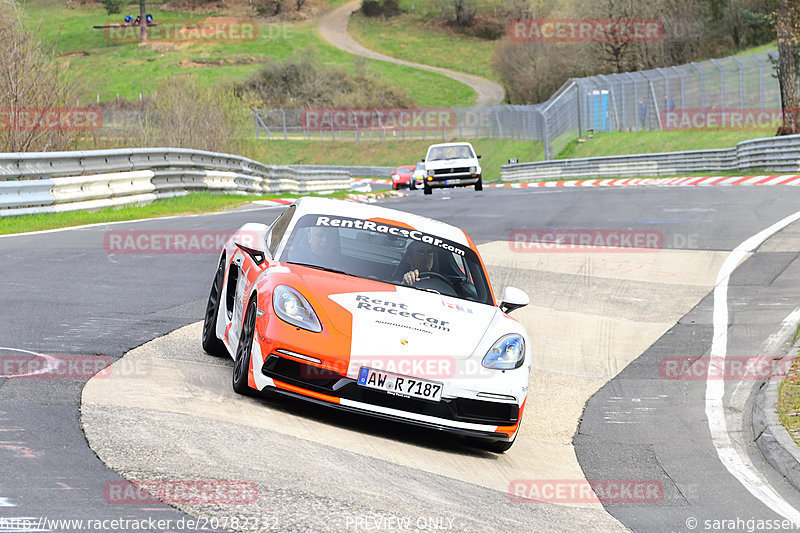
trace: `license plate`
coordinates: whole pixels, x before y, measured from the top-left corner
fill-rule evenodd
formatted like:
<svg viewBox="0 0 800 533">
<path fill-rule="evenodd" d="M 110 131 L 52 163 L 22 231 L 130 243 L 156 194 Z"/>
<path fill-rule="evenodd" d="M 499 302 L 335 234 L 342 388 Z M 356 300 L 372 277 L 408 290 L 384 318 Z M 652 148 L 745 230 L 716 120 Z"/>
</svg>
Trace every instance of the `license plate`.
<svg viewBox="0 0 800 533">
<path fill-rule="evenodd" d="M 422 379 L 399 375 L 384 371 L 362 367 L 359 373 L 358 384 L 365 387 L 384 391 L 390 394 L 406 397 L 418 398 L 437 402 L 441 400 L 442 388 L 442 383 Z"/>
<path fill-rule="evenodd" d="M 448 179 L 450 180 L 446 180 L 445 183 L 447 185 L 457 185 L 461 184 L 461 179 Z"/>
</svg>

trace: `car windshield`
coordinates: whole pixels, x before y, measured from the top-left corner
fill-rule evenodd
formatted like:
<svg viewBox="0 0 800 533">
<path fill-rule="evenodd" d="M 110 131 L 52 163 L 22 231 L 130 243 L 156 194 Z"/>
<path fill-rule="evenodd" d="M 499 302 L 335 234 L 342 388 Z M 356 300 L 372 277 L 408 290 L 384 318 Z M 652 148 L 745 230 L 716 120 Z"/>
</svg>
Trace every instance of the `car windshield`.
<svg viewBox="0 0 800 533">
<path fill-rule="evenodd" d="M 453 159 L 465 159 L 475 157 L 469 146 L 465 145 L 458 145 L 454 146 L 449 146 L 431 147 L 426 161 L 433 161 Z"/>
<path fill-rule="evenodd" d="M 416 267 L 421 279 L 410 287 L 486 304 L 493 304 L 487 280 L 479 259 L 471 248 L 446 239 L 411 229 L 382 222 L 327 215 L 304 215 L 296 224 L 280 256 L 279 261 L 343 273 L 352 276 L 380 281 L 403 286 L 403 275 Z"/>
<path fill-rule="evenodd" d="M 424 170 L 424 162 L 418 162 L 416 165 L 415 170 Z"/>
</svg>

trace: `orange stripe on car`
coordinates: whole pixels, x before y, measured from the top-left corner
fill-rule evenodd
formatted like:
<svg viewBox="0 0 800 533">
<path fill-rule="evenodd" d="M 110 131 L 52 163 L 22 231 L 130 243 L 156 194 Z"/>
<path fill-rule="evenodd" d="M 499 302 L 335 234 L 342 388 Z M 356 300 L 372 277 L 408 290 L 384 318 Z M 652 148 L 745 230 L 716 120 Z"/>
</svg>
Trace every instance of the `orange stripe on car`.
<svg viewBox="0 0 800 533">
<path fill-rule="evenodd" d="M 332 403 L 339 404 L 340 402 L 340 398 L 324 394 L 319 393 L 275 380 L 273 380 L 275 387 L 297 393 Z"/>
<path fill-rule="evenodd" d="M 469 246 L 475 253 L 479 261 L 484 273 L 489 273 L 478 250 L 474 242 L 467 233 L 462 231 L 467 241 Z M 492 305 L 497 305 L 497 303 L 494 296 L 494 292 L 488 275 L 485 275 L 486 281 L 489 288 L 489 294 L 492 299 Z"/>
<path fill-rule="evenodd" d="M 369 219 L 367 220 L 380 224 L 393 225 L 391 226 L 401 227 L 412 230 L 416 230 L 417 229 L 405 223 L 383 218 L 378 217 Z"/>
<path fill-rule="evenodd" d="M 519 412 L 517 423 L 515 425 L 507 426 L 498 426 L 495 432 L 500 433 L 504 433 L 510 437 L 518 430 L 519 426 L 522 416 L 527 398 L 520 407 Z"/>
</svg>

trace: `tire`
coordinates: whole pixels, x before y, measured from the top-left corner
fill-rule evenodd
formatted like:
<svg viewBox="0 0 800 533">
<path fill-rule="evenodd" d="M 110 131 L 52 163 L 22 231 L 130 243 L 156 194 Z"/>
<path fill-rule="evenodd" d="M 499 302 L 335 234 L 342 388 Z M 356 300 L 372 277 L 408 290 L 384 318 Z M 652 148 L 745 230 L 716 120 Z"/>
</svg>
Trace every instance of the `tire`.
<svg viewBox="0 0 800 533">
<path fill-rule="evenodd" d="M 429 195 L 432 194 L 432 190 L 430 186 L 429 186 L 426 181 L 423 186 L 423 191 L 425 195 Z"/>
<path fill-rule="evenodd" d="M 210 355 L 218 357 L 228 355 L 227 349 L 222 341 L 218 339 L 216 334 L 217 320 L 220 302 L 222 301 L 222 291 L 225 272 L 225 258 L 223 257 L 219 265 L 214 278 L 206 309 L 202 333 L 202 345 L 204 350 Z"/>
<path fill-rule="evenodd" d="M 417 190 L 416 184 L 416 180 L 412 178 L 409 187 L 410 190 Z"/>
<path fill-rule="evenodd" d="M 393 183 L 392 185 L 392 189 L 395 190 L 397 190 L 398 189 L 397 184 Z"/>
<path fill-rule="evenodd" d="M 476 191 L 481 191 L 483 190 L 482 181 L 482 177 L 479 177 L 477 182 L 476 182 L 474 186 Z"/>
<path fill-rule="evenodd" d="M 255 323 L 257 308 L 255 294 L 250 300 L 243 322 L 242 329 L 237 348 L 232 375 L 232 386 L 234 391 L 239 394 L 245 395 L 249 395 L 253 394 L 253 390 L 248 386 L 248 380 L 252 346 L 255 332 Z"/>
</svg>

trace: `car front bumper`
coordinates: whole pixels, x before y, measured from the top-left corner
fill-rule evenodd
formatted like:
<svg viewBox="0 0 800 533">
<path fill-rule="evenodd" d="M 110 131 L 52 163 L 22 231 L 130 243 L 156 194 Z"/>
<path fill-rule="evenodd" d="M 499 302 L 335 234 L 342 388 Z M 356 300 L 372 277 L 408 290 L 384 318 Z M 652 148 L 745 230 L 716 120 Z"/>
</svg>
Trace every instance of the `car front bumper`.
<svg viewBox="0 0 800 533">
<path fill-rule="evenodd" d="M 461 174 L 449 174 L 447 175 L 441 175 L 433 176 L 430 181 L 427 176 L 423 182 L 429 187 L 434 188 L 444 188 L 468 186 L 474 185 L 481 180 L 481 175 Z"/>
</svg>

